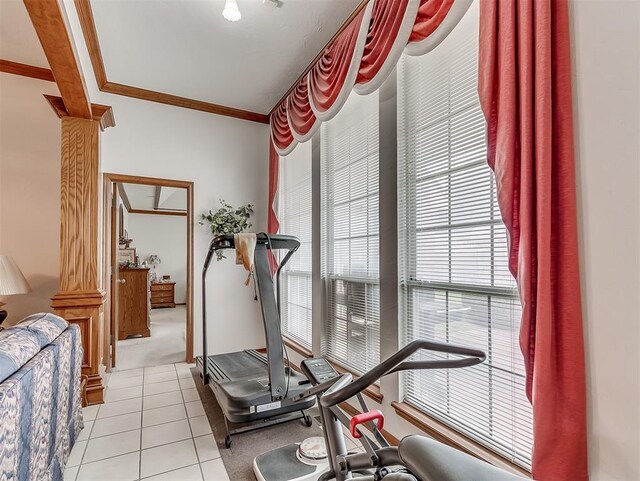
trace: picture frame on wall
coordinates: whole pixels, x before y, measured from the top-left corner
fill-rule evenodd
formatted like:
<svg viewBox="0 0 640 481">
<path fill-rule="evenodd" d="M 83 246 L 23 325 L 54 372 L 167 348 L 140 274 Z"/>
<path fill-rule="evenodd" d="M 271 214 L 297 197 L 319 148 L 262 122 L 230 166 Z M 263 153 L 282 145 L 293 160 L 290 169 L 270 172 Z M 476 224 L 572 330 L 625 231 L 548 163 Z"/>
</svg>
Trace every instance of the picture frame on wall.
<svg viewBox="0 0 640 481">
<path fill-rule="evenodd" d="M 131 263 L 135 263 L 136 255 L 136 248 L 126 248 L 124 249 L 119 249 L 118 254 L 118 263 L 121 265 L 125 265 Z"/>
</svg>

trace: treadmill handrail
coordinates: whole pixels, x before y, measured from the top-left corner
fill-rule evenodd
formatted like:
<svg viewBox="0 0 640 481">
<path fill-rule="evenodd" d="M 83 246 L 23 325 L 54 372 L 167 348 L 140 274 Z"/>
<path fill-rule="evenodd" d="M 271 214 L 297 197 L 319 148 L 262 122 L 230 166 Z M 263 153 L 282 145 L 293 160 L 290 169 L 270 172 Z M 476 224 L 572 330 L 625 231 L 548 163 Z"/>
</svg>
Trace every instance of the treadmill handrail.
<svg viewBox="0 0 640 481">
<path fill-rule="evenodd" d="M 270 234 L 263 232 L 256 233 L 256 240 L 258 244 L 267 244 L 270 249 L 275 250 L 297 250 L 300 245 L 300 241 L 294 236 L 279 234 Z M 235 248 L 235 234 L 222 234 L 214 237 L 210 243 L 210 251 Z"/>
<path fill-rule="evenodd" d="M 364 390 L 383 376 L 396 372 L 415 369 L 447 369 L 473 366 L 482 363 L 486 358 L 485 353 L 479 350 L 448 344 L 420 340 L 416 340 L 410 343 L 351 383 L 351 374 L 347 373 L 342 375 L 336 383 L 320 398 L 320 402 L 323 407 L 331 407 L 343 402 Z M 426 361 L 404 361 L 419 350 L 423 350 L 465 356 L 461 358 Z"/>
</svg>

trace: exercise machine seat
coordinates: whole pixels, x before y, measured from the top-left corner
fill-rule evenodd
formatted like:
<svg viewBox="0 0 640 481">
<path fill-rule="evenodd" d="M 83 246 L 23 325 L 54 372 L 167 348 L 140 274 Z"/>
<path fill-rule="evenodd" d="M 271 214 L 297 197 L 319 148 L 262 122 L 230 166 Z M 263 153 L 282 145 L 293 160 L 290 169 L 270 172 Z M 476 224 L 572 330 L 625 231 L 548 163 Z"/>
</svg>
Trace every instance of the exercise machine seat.
<svg viewBox="0 0 640 481">
<path fill-rule="evenodd" d="M 531 481 L 526 478 L 508 473 L 474 457 L 468 455 L 458 450 L 426 437 L 417 435 L 413 435 L 403 438 L 398 447 L 398 454 L 404 465 L 416 476 L 422 481 Z"/>
</svg>

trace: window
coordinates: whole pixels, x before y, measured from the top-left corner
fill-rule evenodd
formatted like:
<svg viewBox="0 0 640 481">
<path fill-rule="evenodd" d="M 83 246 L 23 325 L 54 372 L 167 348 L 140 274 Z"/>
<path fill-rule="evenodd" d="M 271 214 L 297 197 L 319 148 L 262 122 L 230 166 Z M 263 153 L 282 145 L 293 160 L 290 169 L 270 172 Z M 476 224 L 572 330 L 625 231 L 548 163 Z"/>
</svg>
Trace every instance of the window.
<svg viewBox="0 0 640 481">
<path fill-rule="evenodd" d="M 279 211 L 280 233 L 295 236 L 300 240 L 300 248 L 291 258 L 281 273 L 281 281 L 280 297 L 282 330 L 285 336 L 310 349 L 312 345 L 312 215 L 311 141 L 297 146 L 289 155 L 280 159 Z"/>
<path fill-rule="evenodd" d="M 378 93 L 362 96 L 352 93 L 346 104 L 336 117 L 322 125 L 321 137 L 322 193 L 322 267 L 327 302 L 323 349 L 327 357 L 358 373 L 364 372 L 379 363 L 379 302 L 378 167 Z"/>
<path fill-rule="evenodd" d="M 532 409 L 526 398 L 523 361 L 518 344 L 521 309 L 514 282 L 508 270 L 506 234 L 497 203 L 494 177 L 486 163 L 485 123 L 477 95 L 478 8 L 473 6 L 448 38 L 432 52 L 421 57 L 403 57 L 398 69 L 399 223 L 399 257 L 401 336 L 405 343 L 418 338 L 479 348 L 487 353 L 487 362 L 473 368 L 431 371 L 410 371 L 402 376 L 404 400 L 522 466 L 529 468 L 532 439 Z M 437 356 L 422 354 L 422 360 Z"/>
</svg>

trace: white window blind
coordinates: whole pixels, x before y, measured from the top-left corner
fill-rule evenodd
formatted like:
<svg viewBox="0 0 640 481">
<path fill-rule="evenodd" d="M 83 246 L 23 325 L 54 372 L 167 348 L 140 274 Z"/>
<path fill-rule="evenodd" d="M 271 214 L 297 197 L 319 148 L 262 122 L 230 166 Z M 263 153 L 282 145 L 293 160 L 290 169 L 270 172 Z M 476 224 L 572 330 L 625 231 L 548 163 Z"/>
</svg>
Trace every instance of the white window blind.
<svg viewBox="0 0 640 481">
<path fill-rule="evenodd" d="M 300 248 L 291 258 L 281 273 L 280 286 L 281 326 L 284 335 L 310 349 L 312 345 L 312 182 L 311 174 L 312 157 L 311 141 L 298 145 L 288 156 L 280 158 L 279 205 L 280 233 L 295 236 L 300 240 Z"/>
<path fill-rule="evenodd" d="M 380 324 L 379 317 L 379 244 L 378 207 L 379 203 L 378 160 L 378 92 L 363 97 L 352 93 L 344 107 L 336 117 L 322 125 L 321 137 L 322 191 L 322 267 L 327 299 L 323 349 L 327 357 L 358 373 L 362 373 L 379 363 Z"/>
<path fill-rule="evenodd" d="M 399 220 L 400 309 L 404 342 L 419 339 L 458 344 L 478 348 L 487 353 L 487 361 L 481 365 L 464 369 L 410 372 L 402 376 L 404 400 L 520 465 L 529 469 L 532 440 L 532 411 L 525 395 L 523 360 L 518 344 L 521 309 L 514 282 L 508 270 L 506 235 L 497 204 L 494 177 L 486 162 L 485 121 L 479 105 L 477 90 L 478 13 L 475 4 L 446 40 L 433 51 L 421 57 L 403 57 L 398 68 Z M 423 354 L 422 360 L 437 357 Z"/>
</svg>

